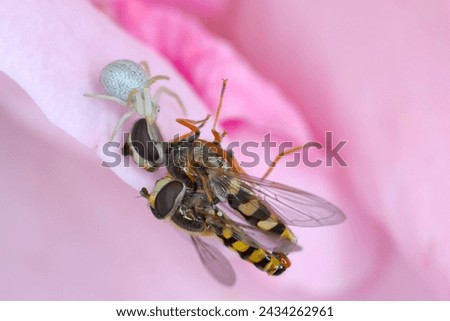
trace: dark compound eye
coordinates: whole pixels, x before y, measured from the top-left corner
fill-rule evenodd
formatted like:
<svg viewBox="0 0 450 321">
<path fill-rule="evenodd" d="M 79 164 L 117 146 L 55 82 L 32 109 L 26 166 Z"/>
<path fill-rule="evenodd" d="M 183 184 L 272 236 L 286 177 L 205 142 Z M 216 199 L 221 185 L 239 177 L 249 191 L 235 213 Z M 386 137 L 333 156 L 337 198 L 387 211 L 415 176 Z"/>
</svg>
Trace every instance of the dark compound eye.
<svg viewBox="0 0 450 321">
<path fill-rule="evenodd" d="M 150 133 L 145 119 L 139 119 L 134 125 L 131 134 L 131 144 L 134 149 L 139 155 L 142 158 L 146 160 L 151 163 L 157 163 L 161 161 L 161 156 L 158 151 L 157 144 L 162 140 L 160 130 L 155 126 L 151 128 L 152 132 Z"/>
<path fill-rule="evenodd" d="M 155 207 L 151 208 L 152 212 L 156 218 L 160 219 L 164 219 L 170 214 L 174 212 L 179 206 L 181 202 L 185 192 L 185 187 L 182 182 L 174 180 L 166 184 L 157 194 L 155 200 Z"/>
</svg>

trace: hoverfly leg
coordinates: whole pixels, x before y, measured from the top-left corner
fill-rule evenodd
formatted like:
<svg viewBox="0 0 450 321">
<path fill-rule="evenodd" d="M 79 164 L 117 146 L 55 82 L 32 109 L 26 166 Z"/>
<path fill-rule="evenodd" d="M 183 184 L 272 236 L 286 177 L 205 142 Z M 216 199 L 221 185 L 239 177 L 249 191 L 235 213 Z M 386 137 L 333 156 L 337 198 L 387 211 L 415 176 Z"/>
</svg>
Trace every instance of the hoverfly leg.
<svg viewBox="0 0 450 321">
<path fill-rule="evenodd" d="M 262 179 L 266 179 L 268 175 L 272 172 L 276 165 L 281 159 L 283 157 L 291 154 L 301 150 L 303 147 L 303 145 L 299 146 L 297 146 L 286 151 L 284 151 L 277 155 L 265 173 L 261 178 Z"/>
<path fill-rule="evenodd" d="M 210 115 L 207 115 L 204 119 L 196 121 L 195 120 L 185 119 L 175 119 L 177 120 L 175 121 L 191 130 L 190 131 L 190 132 L 181 136 L 176 141 L 180 141 L 192 135 L 196 136 L 197 138 L 200 134 L 200 128 L 203 127 L 210 117 Z M 197 126 L 195 125 L 200 124 Z"/>
<path fill-rule="evenodd" d="M 220 144 L 222 140 L 227 134 L 227 133 L 228 132 L 224 131 L 220 134 L 216 129 L 212 129 L 211 131 L 214 137 L 214 139 L 213 143 L 218 144 Z"/>
</svg>

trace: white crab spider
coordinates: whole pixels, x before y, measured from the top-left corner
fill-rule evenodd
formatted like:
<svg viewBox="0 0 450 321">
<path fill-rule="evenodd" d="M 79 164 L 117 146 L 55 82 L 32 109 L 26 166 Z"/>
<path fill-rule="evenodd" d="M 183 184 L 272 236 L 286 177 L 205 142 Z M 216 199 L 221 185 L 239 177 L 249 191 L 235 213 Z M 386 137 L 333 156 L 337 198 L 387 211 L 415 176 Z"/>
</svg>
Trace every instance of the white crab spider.
<svg viewBox="0 0 450 321">
<path fill-rule="evenodd" d="M 152 96 L 150 92 L 150 88 L 152 84 L 159 80 L 169 80 L 169 76 L 161 75 L 151 76 L 149 67 L 145 61 L 139 64 L 129 60 L 116 60 L 104 67 L 101 73 L 100 80 L 103 87 L 108 95 L 96 94 L 85 94 L 85 96 L 98 98 L 116 102 L 131 109 L 120 118 L 115 127 L 110 139 L 112 141 L 126 120 L 135 113 L 142 116 L 146 119 L 149 130 L 154 126 L 160 109 L 159 103 L 162 93 L 174 97 L 185 115 L 185 108 L 180 98 L 176 93 L 164 86 L 159 86 Z"/>
</svg>

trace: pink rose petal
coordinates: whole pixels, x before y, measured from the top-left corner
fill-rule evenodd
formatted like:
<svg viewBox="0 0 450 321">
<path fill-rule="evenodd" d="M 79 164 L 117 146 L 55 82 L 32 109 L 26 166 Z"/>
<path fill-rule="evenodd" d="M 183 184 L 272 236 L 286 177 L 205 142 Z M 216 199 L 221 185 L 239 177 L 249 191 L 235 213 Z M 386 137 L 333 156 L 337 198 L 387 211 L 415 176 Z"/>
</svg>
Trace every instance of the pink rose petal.
<svg viewBox="0 0 450 321">
<path fill-rule="evenodd" d="M 49 120 L 104 158 L 101 147 L 107 140 L 117 120 L 126 110 L 113 104 L 86 98 L 81 94 L 101 91 L 97 81 L 100 70 L 106 63 L 119 58 L 149 61 L 153 72 L 171 75 L 170 86 L 178 92 L 189 109 L 189 118 L 199 119 L 215 109 L 222 77 L 230 78 L 221 123 L 230 132 L 229 139 L 258 140 L 267 132 L 272 132 L 277 141 L 305 142 L 313 137 L 302 115 L 273 85 L 257 74 L 229 45 L 205 32 L 197 23 L 172 9 L 144 6 L 137 2 L 119 3 L 117 16 L 122 24 L 168 58 L 188 80 L 189 84 L 160 56 L 122 31 L 86 3 L 20 2 L 7 1 L 0 27 L 0 37 L 8 46 L 1 47 L 0 69 L 13 80 L 1 80 L 11 88 L 1 105 L 7 106 L 1 119 L 7 133 L 1 143 L 12 155 L 21 155 L 18 162 L 15 157 L 5 157 L 5 182 L 2 186 L 8 198 L 17 200 L 3 205 L 13 216 L 2 216 L 2 226 L 10 226 L 10 233 L 3 233 L 3 245 L 0 250 L 8 263 L 0 272 L 7 287 L 0 292 L 1 297 L 20 299 L 241 299 L 372 298 L 402 298 L 406 293 L 386 295 L 383 286 L 388 278 L 378 279 L 381 286 L 373 291 L 359 287 L 367 279 L 373 280 L 387 264 L 390 243 L 381 226 L 368 217 L 367 203 L 359 200 L 360 191 L 355 189 L 349 170 L 277 168 L 271 178 L 313 191 L 334 201 L 346 210 L 350 219 L 342 226 L 299 231 L 300 241 L 305 248 L 305 252 L 293 255 L 294 267 L 280 278 L 269 278 L 230 252 L 226 252 L 238 272 L 239 283 L 232 289 L 224 288 L 209 277 L 203 269 L 191 245 L 180 238 L 172 227 L 157 221 L 150 215 L 142 200 L 134 199 L 136 192 L 102 169 L 86 150 L 34 112 L 24 113 L 24 108 L 33 109 L 37 105 Z M 128 168 L 118 167 L 113 170 L 125 181 L 136 189 L 152 184 L 165 173 L 147 174 L 134 167 Z M 181 116 L 173 103 L 167 99 L 159 122 L 167 137 L 184 128 L 175 125 L 173 118 Z M 402 269 L 398 256 L 394 256 L 391 275 L 416 276 L 414 271 Z M 419 280 L 408 297 L 415 298 L 426 292 L 426 288 Z M 398 277 L 398 284 L 408 285 L 408 277 Z M 30 150 L 34 161 L 29 160 L 23 150 Z M 264 165 L 251 172 L 261 173 Z M 202 101 L 191 91 L 191 85 Z"/>
</svg>

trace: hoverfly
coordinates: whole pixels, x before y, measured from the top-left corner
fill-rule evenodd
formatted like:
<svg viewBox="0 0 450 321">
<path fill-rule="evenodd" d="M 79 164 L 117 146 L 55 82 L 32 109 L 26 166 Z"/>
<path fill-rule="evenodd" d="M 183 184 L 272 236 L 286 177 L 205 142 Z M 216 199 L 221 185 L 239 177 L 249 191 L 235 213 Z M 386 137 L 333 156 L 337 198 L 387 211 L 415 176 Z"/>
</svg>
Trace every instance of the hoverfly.
<svg viewBox="0 0 450 321">
<path fill-rule="evenodd" d="M 214 235 L 220 238 L 226 246 L 238 253 L 241 258 L 250 262 L 270 275 L 280 275 L 291 265 L 287 256 L 290 252 L 301 249 L 297 245 L 297 239 L 288 226 L 320 226 L 340 223 L 346 218 L 340 209 L 321 198 L 301 190 L 247 175 L 239 166 L 231 153 L 222 149 L 220 142 L 224 134 L 220 135 L 215 129 L 226 85 L 224 81 L 213 128 L 214 141 L 207 141 L 200 139 L 200 129 L 206 122 L 208 118 L 195 122 L 183 119 L 177 121 L 189 128 L 192 132 L 172 142 L 154 142 L 146 131 L 145 119 L 136 122 L 124 148 L 125 155 L 130 154 L 137 163 L 141 165 L 142 159 L 154 163 L 155 157 L 167 165 L 168 175 L 156 183 L 154 190 L 150 194 L 145 187 L 140 192 L 148 201 L 152 212 L 156 218 L 168 220 L 193 235 L 194 244 L 205 244 L 200 237 Z M 225 277 L 218 276 L 230 275 L 229 266 L 221 270 L 211 266 L 202 259 L 207 268 L 220 281 L 227 284 L 232 283 Z M 200 257 L 204 256 L 199 249 Z"/>
</svg>

